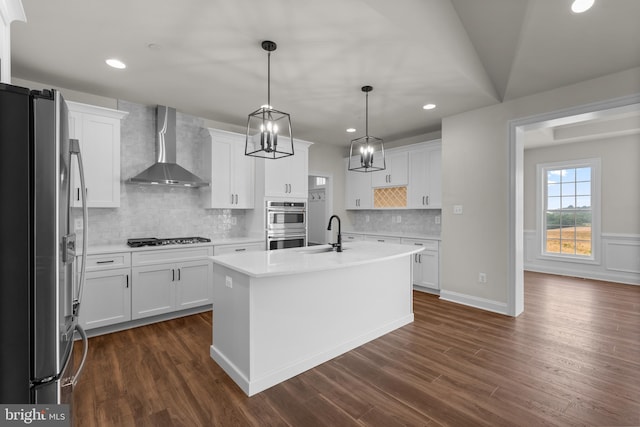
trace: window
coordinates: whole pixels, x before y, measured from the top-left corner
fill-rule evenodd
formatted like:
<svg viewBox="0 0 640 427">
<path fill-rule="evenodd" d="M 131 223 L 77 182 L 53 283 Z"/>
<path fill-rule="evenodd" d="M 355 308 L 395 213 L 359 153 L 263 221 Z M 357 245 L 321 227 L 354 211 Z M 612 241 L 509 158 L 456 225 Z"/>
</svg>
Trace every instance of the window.
<svg viewBox="0 0 640 427">
<path fill-rule="evenodd" d="M 326 177 L 322 177 L 318 176 L 316 177 L 315 178 L 316 182 L 316 186 L 318 187 L 325 186 L 326 184 Z"/>
<path fill-rule="evenodd" d="M 541 255 L 545 256 L 560 257 L 588 260 L 595 260 L 599 230 L 598 224 L 599 210 L 599 159 L 590 159 L 586 160 L 538 165 L 539 189 L 539 210 L 538 232 L 541 245 Z"/>
</svg>

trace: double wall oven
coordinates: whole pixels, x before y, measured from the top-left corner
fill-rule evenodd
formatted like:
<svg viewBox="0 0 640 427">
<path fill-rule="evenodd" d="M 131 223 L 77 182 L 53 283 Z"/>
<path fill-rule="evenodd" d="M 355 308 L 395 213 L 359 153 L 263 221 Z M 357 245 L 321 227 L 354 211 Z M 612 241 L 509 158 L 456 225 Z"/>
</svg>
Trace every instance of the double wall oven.
<svg viewBox="0 0 640 427">
<path fill-rule="evenodd" d="M 266 214 L 265 225 L 266 223 L 266 249 L 270 250 L 300 247 L 306 246 L 307 234 L 307 219 L 306 202 L 302 201 L 295 202 L 285 201 L 267 201 L 265 210 Z"/>
</svg>

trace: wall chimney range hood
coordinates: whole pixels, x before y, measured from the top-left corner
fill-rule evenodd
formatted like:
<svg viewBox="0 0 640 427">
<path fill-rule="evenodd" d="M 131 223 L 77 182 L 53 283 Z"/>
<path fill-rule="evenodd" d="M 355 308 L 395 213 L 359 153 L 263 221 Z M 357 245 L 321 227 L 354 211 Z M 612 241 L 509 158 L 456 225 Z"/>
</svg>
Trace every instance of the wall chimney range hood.
<svg viewBox="0 0 640 427">
<path fill-rule="evenodd" d="M 182 167 L 176 163 L 176 110 L 173 108 L 157 105 L 157 121 L 156 125 L 157 129 L 155 145 L 156 149 L 156 163 L 134 177 L 130 178 L 127 182 L 135 184 L 175 186 L 182 187 L 190 187 L 195 188 L 209 185 L 210 184 Z"/>
</svg>

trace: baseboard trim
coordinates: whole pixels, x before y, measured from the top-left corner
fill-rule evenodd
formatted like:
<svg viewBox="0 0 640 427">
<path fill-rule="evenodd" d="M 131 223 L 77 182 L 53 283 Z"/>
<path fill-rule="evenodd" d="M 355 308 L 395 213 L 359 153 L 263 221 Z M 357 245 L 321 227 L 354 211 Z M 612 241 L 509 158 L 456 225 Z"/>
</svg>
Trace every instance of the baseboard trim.
<svg viewBox="0 0 640 427">
<path fill-rule="evenodd" d="M 222 353 L 215 346 L 215 342 L 210 348 L 210 354 L 212 358 L 240 387 L 248 396 L 252 396 L 271 387 L 349 351 L 414 321 L 414 314 L 411 313 L 332 348 L 297 361 L 283 368 L 270 372 L 255 379 L 248 378 Z"/>
<path fill-rule="evenodd" d="M 509 315 L 507 303 L 487 299 L 469 295 L 451 291 L 441 290 L 440 293 L 440 299 L 476 308 L 480 309 L 505 315 Z"/>
<path fill-rule="evenodd" d="M 86 329 L 87 337 L 92 337 L 125 330 L 133 328 L 187 316 L 204 312 L 211 311 L 213 306 L 210 304 L 204 306 L 153 316 L 115 324 L 87 330 Z"/>
</svg>

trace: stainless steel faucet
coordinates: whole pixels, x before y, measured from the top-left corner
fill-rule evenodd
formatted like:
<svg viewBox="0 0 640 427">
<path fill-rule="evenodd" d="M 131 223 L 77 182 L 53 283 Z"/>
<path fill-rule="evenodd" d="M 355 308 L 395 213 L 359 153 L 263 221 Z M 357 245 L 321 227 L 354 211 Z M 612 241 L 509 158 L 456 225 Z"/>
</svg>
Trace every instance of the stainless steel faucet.
<svg viewBox="0 0 640 427">
<path fill-rule="evenodd" d="M 332 221 L 334 218 L 338 220 L 338 226 L 337 243 L 330 243 L 331 246 L 336 249 L 337 252 L 342 252 L 342 247 L 341 226 L 341 221 L 338 215 L 332 215 L 329 220 L 329 223 L 327 228 L 330 232 L 332 225 Z"/>
</svg>

